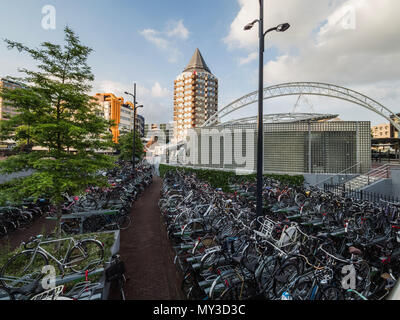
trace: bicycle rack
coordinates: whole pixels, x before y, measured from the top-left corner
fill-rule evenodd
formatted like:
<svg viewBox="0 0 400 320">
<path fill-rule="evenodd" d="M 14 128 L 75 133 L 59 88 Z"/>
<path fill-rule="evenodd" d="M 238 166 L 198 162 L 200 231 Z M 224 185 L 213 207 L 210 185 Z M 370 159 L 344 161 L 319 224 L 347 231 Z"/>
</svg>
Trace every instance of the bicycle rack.
<svg viewBox="0 0 400 320">
<path fill-rule="evenodd" d="M 89 211 L 85 212 L 73 213 L 65 215 L 62 215 L 61 220 L 62 221 L 64 220 L 79 219 L 79 228 L 81 235 L 83 232 L 83 221 L 89 217 L 99 215 L 114 215 L 119 213 L 119 210 L 96 210 L 94 211 Z"/>
</svg>

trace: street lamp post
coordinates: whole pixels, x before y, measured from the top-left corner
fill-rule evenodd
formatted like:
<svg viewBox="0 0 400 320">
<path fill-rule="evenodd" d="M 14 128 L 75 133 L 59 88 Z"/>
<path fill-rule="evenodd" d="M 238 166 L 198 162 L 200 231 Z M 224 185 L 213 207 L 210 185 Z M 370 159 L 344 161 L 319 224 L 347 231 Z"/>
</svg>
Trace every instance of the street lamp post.
<svg viewBox="0 0 400 320">
<path fill-rule="evenodd" d="M 136 116 L 137 108 L 140 108 L 144 106 L 142 105 L 136 106 L 137 101 L 136 100 L 136 82 L 134 85 L 134 94 L 128 93 L 130 92 L 126 92 L 124 93 L 133 97 L 133 103 L 134 107 L 133 108 L 134 112 L 133 125 L 133 142 L 132 153 L 133 151 L 132 160 L 132 166 L 133 172 L 135 169 L 135 147 L 136 129 Z"/>
<path fill-rule="evenodd" d="M 264 32 L 264 0 L 259 0 L 260 6 L 260 11 L 259 18 L 248 24 L 244 28 L 246 31 L 251 29 L 257 21 L 259 24 L 259 80 L 258 103 L 258 120 L 257 129 L 258 133 L 257 146 L 257 184 L 256 211 L 257 217 L 263 215 L 262 189 L 263 185 L 263 84 L 264 80 L 263 78 L 264 44 L 265 35 L 272 31 L 283 32 L 289 29 L 290 25 L 287 23 L 281 24 L 276 27 L 271 28 Z"/>
</svg>

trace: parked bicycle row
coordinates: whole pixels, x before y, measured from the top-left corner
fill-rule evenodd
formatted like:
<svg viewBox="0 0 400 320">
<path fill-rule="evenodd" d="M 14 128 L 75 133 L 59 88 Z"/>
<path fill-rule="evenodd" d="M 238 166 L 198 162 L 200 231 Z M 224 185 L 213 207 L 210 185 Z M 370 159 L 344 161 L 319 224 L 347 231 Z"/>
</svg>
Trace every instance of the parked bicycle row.
<svg viewBox="0 0 400 320">
<path fill-rule="evenodd" d="M 233 184 L 234 194 L 227 194 L 212 188 L 207 184 L 198 180 L 194 174 L 170 171 L 166 174 L 159 204 L 168 232 L 176 251 L 176 262 L 182 269 L 185 275 L 182 288 L 188 299 L 260 299 L 331 300 L 382 299 L 388 295 L 400 275 L 400 225 L 399 204 L 373 203 L 351 199 L 310 187 L 292 187 L 271 179 L 264 179 L 263 196 L 265 205 L 263 217 L 256 217 L 254 192 L 256 184 L 249 182 Z"/>
<path fill-rule="evenodd" d="M 0 300 L 85 300 L 102 299 L 104 283 L 89 280 L 87 275 L 93 272 L 99 273 L 98 268 L 105 267 L 105 280 L 110 282 L 115 280 L 124 281 L 123 272 L 120 267 L 121 263 L 119 255 L 112 256 L 110 261 L 105 260 L 106 255 L 104 243 L 95 237 L 82 238 L 78 240 L 66 235 L 59 239 L 46 238 L 41 235 L 30 238 L 27 242 L 22 243 L 23 251 L 14 254 L 0 269 Z M 70 284 L 68 290 L 65 284 L 57 284 L 57 279 L 60 281 L 71 275 L 77 275 L 76 280 L 84 276 L 85 280 Z M 48 282 L 50 267 L 58 268 L 57 278 L 53 284 Z M 55 244 L 61 245 L 55 253 Z"/>
<path fill-rule="evenodd" d="M 123 267 L 123 263 L 118 256 L 112 257 L 111 262 L 105 260 L 105 247 L 103 242 L 97 239 L 97 235 L 103 238 L 103 233 L 98 234 L 94 237 L 82 235 L 78 241 L 71 234 L 94 232 L 123 229 L 127 228 L 131 223 L 130 213 L 132 204 L 151 183 L 154 169 L 146 162 L 140 162 L 133 173 L 131 163 L 120 163 L 119 166 L 107 172 L 99 172 L 108 178 L 109 187 L 105 188 L 93 187 L 87 189 L 84 195 L 78 196 L 72 196 L 65 194 L 65 203 L 62 209 L 61 238 L 54 232 L 48 236 L 38 235 L 21 244 L 22 251 L 18 250 L 8 258 L 0 270 L 0 300 L 16 299 L 21 300 L 80 300 L 101 299 L 103 292 L 103 284 L 87 280 L 87 275 L 93 272 L 99 272 L 99 268 L 105 267 L 105 281 L 117 282 L 123 300 L 124 296 L 122 288 L 125 281 Z M 62 278 L 73 275 L 86 275 L 86 280 L 78 283 L 67 290 L 63 284 L 47 290 L 43 285 L 43 268 L 50 265 L 56 267 L 58 276 Z M 48 204 L 44 199 L 39 199 L 37 203 L 44 208 L 38 215 L 47 215 L 51 218 L 55 218 L 56 209 Z"/>
<path fill-rule="evenodd" d="M 131 220 L 128 215 L 132 204 L 144 190 L 152 182 L 153 168 L 148 164 L 143 162 L 136 166 L 135 174 L 132 170 L 130 163 L 121 163 L 115 168 L 107 172 L 102 172 L 98 173 L 108 177 L 110 187 L 106 188 L 92 187 L 87 189 L 85 195 L 77 196 L 64 194 L 65 202 L 62 208 L 62 213 L 64 217 L 70 214 L 87 213 L 87 217 L 83 221 L 83 226 L 80 227 L 83 217 L 64 219 L 61 225 L 63 230 L 68 233 L 92 232 L 105 230 L 122 229 L 129 227 Z M 56 207 L 52 206 L 47 199 L 44 197 L 37 199 L 27 199 L 21 203 L 17 204 L 10 203 L 4 207 L 0 207 L 0 238 L 10 234 L 18 229 L 28 228 L 36 219 L 44 215 L 51 217 L 55 217 L 57 212 Z M 100 213 L 106 210 L 105 214 L 96 214 L 96 212 Z"/>
<path fill-rule="evenodd" d="M 109 172 L 102 173 L 107 176 L 111 187 L 107 188 L 103 188 L 93 187 L 87 190 L 85 195 L 80 197 L 70 197 L 66 196 L 66 202 L 63 211 L 62 229 L 68 233 L 93 232 L 108 230 L 123 230 L 128 228 L 131 223 L 131 219 L 129 215 L 131 208 L 135 201 L 152 182 L 153 172 L 153 167 L 145 162 L 141 162 L 135 169 L 134 174 L 130 165 L 126 164 Z"/>
</svg>

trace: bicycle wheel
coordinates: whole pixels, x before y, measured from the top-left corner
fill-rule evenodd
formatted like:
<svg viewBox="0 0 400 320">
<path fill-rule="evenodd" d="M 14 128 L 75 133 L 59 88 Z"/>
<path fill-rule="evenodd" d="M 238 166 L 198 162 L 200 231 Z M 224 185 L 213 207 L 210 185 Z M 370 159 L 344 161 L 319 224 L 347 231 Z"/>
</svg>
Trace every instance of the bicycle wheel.
<svg viewBox="0 0 400 320">
<path fill-rule="evenodd" d="M 240 300 L 240 292 L 236 285 L 241 281 L 233 270 L 217 277 L 214 281 L 210 289 L 209 296 L 211 300 Z"/>
<path fill-rule="evenodd" d="M 295 262 L 289 261 L 291 262 L 286 263 L 280 268 L 277 271 L 274 278 L 274 284 L 273 284 L 275 296 L 280 297 L 285 290 L 288 285 L 300 274 L 299 266 Z"/>
<path fill-rule="evenodd" d="M 117 225 L 120 230 L 123 230 L 128 229 L 131 224 L 131 219 L 130 217 L 126 215 L 121 215 L 117 220 Z"/>
<path fill-rule="evenodd" d="M 272 285 L 273 281 L 273 276 L 279 264 L 280 259 L 276 256 L 270 256 L 262 263 L 263 267 L 260 271 L 256 270 L 257 278 L 259 285 L 261 291 L 266 293 L 268 294 Z"/>
<path fill-rule="evenodd" d="M 10 294 L 8 290 L 9 289 L 3 288 L 5 287 L 0 287 L 0 301 L 13 300 L 14 300 L 14 299 L 13 295 Z"/>
<path fill-rule="evenodd" d="M 90 240 L 84 240 L 79 243 L 75 246 L 69 251 L 66 259 L 66 263 L 67 267 L 71 268 L 74 272 L 78 273 L 82 273 L 86 271 L 90 272 L 94 270 L 103 262 L 104 256 L 104 249 L 102 245 L 99 241 L 88 239 Z"/>
<path fill-rule="evenodd" d="M 187 273 L 181 285 L 181 289 L 187 300 L 196 300 L 200 298 L 201 296 L 201 290 L 197 283 L 193 273 L 192 272 L 188 273 Z"/>
<path fill-rule="evenodd" d="M 85 232 L 96 232 L 101 230 L 106 226 L 107 222 L 106 218 L 102 215 L 94 215 L 89 217 L 84 220 L 82 225 Z"/>
<path fill-rule="evenodd" d="M 355 266 L 356 274 L 356 290 L 362 294 L 366 294 L 369 290 L 371 281 L 370 280 L 371 275 L 371 271 L 370 267 L 366 261 L 362 261 L 361 263 L 353 265 Z"/>
<path fill-rule="evenodd" d="M 344 300 L 344 297 L 341 289 L 340 289 L 336 287 L 330 286 L 322 290 L 320 298 L 322 300 Z"/>
<path fill-rule="evenodd" d="M 291 295 L 294 301 L 295 300 L 307 300 L 314 299 L 316 298 L 312 296 L 313 292 L 312 293 L 313 286 L 313 282 L 311 278 L 307 276 L 298 279 L 296 283 L 291 290 Z"/>
<path fill-rule="evenodd" d="M 38 250 L 35 255 L 35 250 L 27 250 L 15 255 L 8 260 L 3 267 L 0 272 L 1 283 L 7 288 L 19 288 L 28 284 L 36 280 L 41 276 L 42 268 L 48 264 L 48 260 L 46 256 Z"/>
<path fill-rule="evenodd" d="M 200 270 L 205 270 L 207 269 L 212 270 L 219 266 L 220 266 L 220 264 L 225 262 L 226 264 L 227 259 L 225 255 L 222 251 L 215 251 L 206 254 L 203 257 L 200 264 Z"/>
</svg>

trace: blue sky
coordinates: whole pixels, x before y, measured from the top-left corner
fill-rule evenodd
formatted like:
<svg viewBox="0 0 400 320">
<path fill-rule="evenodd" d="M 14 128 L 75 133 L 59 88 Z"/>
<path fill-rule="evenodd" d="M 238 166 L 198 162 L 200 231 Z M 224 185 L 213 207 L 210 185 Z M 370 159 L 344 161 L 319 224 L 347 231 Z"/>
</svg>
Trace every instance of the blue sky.
<svg viewBox="0 0 400 320">
<path fill-rule="evenodd" d="M 22 42 L 30 46 L 37 46 L 44 41 L 61 43 L 63 39 L 63 28 L 67 24 L 78 34 L 82 42 L 95 50 L 88 60 L 95 76 L 93 92 L 110 91 L 122 96 L 124 91 L 132 91 L 134 81 L 138 86 L 138 100 L 145 105 L 143 112 L 147 122 L 164 122 L 172 120 L 173 100 L 173 79 L 184 69 L 195 49 L 199 48 L 212 72 L 219 78 L 219 100 L 220 108 L 233 100 L 257 89 L 257 42 L 256 29 L 246 33 L 242 29 L 243 25 L 257 16 L 258 0 L 152 0 L 116 0 L 112 1 L 78 0 L 14 0 L 0 3 L 0 37 Z M 392 46 L 392 39 L 398 38 L 398 33 L 384 35 L 379 47 L 364 47 L 365 41 L 360 41 L 355 48 L 349 50 L 349 43 L 356 43 L 351 32 L 343 33 L 340 40 L 327 23 L 346 4 L 357 9 L 358 39 L 367 33 L 371 42 L 382 38 L 382 32 L 371 34 L 363 20 L 371 21 L 368 13 L 377 12 L 388 15 L 397 12 L 393 6 L 398 6 L 399 0 L 380 0 L 377 8 L 365 6 L 362 0 L 301 0 L 285 0 L 285 7 L 278 1 L 266 0 L 266 25 L 275 25 L 282 22 L 291 22 L 292 28 L 285 34 L 271 34 L 267 42 L 268 48 L 265 59 L 265 85 L 291 81 L 323 81 L 346 86 L 369 94 L 389 107 L 398 108 L 400 95 L 398 83 L 400 72 L 393 71 L 389 63 L 384 64 L 389 59 L 398 60 L 398 48 Z M 372 113 L 345 105 L 341 102 L 317 98 L 309 98 L 317 113 L 339 113 L 344 120 L 368 120 L 374 123 L 386 122 Z M 15 51 L 9 51 L 0 41 L 0 78 L 9 75 L 15 76 L 19 67 L 30 68 L 34 65 L 30 58 Z M 298 98 L 291 98 L 268 100 L 266 112 L 289 112 Z M 43 15 L 41 11 L 44 5 L 53 5 L 56 10 L 56 30 L 44 30 L 41 25 Z M 238 112 L 236 116 L 255 115 L 256 106 Z M 363 66 L 368 64 L 368 75 L 361 72 L 358 62 Z M 375 58 L 378 74 L 371 65 L 371 57 Z M 325 48 L 318 46 L 328 40 L 331 47 Z M 304 112 L 311 111 L 307 103 L 303 105 Z M 382 25 L 381 21 L 376 21 L 376 25 Z"/>
</svg>

